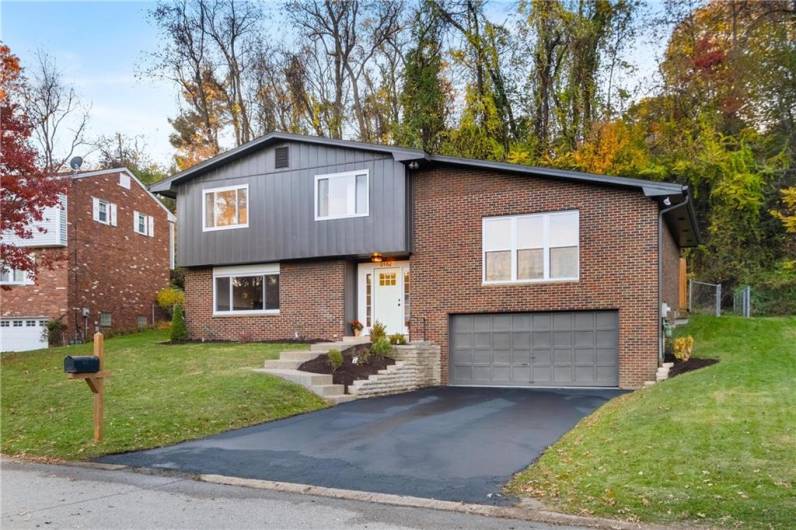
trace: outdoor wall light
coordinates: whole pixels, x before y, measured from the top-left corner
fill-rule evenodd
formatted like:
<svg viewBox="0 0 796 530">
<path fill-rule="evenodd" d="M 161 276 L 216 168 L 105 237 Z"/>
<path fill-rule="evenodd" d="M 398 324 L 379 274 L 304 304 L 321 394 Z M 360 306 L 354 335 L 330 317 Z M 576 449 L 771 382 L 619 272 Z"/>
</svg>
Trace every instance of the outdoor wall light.
<svg viewBox="0 0 796 530">
<path fill-rule="evenodd" d="M 377 252 L 373 252 L 371 256 L 371 261 L 375 263 L 379 263 L 383 261 L 383 257 L 381 253 Z"/>
</svg>

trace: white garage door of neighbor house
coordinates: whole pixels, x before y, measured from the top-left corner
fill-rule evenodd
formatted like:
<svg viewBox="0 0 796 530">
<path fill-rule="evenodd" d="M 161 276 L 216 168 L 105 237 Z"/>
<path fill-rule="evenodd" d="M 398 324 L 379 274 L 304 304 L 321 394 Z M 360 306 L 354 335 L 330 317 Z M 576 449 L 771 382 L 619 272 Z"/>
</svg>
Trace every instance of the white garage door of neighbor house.
<svg viewBox="0 0 796 530">
<path fill-rule="evenodd" d="M 4 352 L 17 351 L 25 351 L 46 348 L 48 345 L 46 337 L 46 324 L 47 320 L 44 318 L 24 318 L 20 319 L 0 319 L 0 351 Z"/>
</svg>

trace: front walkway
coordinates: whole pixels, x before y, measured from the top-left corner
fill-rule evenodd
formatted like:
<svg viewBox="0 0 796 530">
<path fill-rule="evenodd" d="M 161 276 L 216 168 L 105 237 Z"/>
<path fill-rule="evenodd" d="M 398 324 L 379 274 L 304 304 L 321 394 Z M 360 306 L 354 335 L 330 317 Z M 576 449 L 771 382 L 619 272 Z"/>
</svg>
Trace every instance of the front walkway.
<svg viewBox="0 0 796 530">
<path fill-rule="evenodd" d="M 475 503 L 502 504 L 510 502 L 499 495 L 502 487 L 514 473 L 524 468 L 583 417 L 622 392 L 617 390 L 561 390 L 440 387 L 387 397 L 354 401 L 336 407 L 163 448 L 103 457 L 100 461 L 146 467 L 160 467 L 198 473 L 216 474 Z"/>
</svg>

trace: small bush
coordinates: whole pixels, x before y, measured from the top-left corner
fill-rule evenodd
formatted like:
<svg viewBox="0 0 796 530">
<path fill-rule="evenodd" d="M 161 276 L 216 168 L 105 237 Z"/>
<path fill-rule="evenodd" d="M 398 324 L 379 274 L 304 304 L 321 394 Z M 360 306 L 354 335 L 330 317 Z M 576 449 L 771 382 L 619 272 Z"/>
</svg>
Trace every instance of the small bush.
<svg viewBox="0 0 796 530">
<path fill-rule="evenodd" d="M 47 341 L 49 346 L 59 346 L 63 344 L 63 335 L 67 325 L 60 320 L 48 320 L 47 323 L 46 330 L 43 332 Z"/>
<path fill-rule="evenodd" d="M 403 345 L 407 344 L 407 340 L 404 334 L 397 333 L 389 336 L 389 340 L 390 344 L 395 345 Z"/>
<path fill-rule="evenodd" d="M 158 304 L 168 315 L 172 315 L 173 309 L 176 304 L 184 305 L 184 292 L 180 289 L 173 287 L 166 287 L 159 290 L 156 296 L 156 300 Z"/>
<path fill-rule="evenodd" d="M 337 349 L 330 349 L 327 354 L 330 366 L 331 366 L 332 372 L 336 372 L 343 364 L 344 359 L 342 353 Z"/>
<path fill-rule="evenodd" d="M 188 339 L 188 334 L 184 316 L 183 308 L 181 304 L 176 304 L 174 307 L 170 336 L 171 342 L 182 342 Z"/>
<path fill-rule="evenodd" d="M 685 362 L 689 360 L 693 352 L 694 340 L 692 336 L 688 336 L 684 337 L 679 337 L 674 340 L 673 345 L 673 354 L 675 358 L 682 362 Z"/>
<path fill-rule="evenodd" d="M 392 346 L 389 340 L 385 337 L 382 337 L 372 342 L 370 349 L 370 354 L 376 356 L 374 357 L 382 358 L 388 354 L 392 350 Z"/>
<path fill-rule="evenodd" d="M 387 337 L 386 333 L 386 329 L 385 325 L 377 321 L 372 325 L 370 334 L 371 342 L 374 343 L 383 338 Z"/>
</svg>

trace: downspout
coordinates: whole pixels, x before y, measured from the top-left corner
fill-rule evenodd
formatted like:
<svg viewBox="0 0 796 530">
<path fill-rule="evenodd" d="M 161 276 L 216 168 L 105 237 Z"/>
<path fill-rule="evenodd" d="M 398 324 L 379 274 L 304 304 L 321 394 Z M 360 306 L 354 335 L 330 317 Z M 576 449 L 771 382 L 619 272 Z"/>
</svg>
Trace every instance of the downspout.
<svg viewBox="0 0 796 530">
<path fill-rule="evenodd" d="M 658 291 L 657 295 L 658 335 L 658 364 L 662 364 L 664 357 L 664 348 L 663 325 L 662 321 L 663 317 L 662 313 L 663 267 L 662 255 L 663 251 L 663 216 L 670 211 L 688 205 L 690 198 L 690 194 L 686 193 L 683 201 L 660 210 L 658 221 Z M 666 197 L 663 204 L 670 198 Z"/>
</svg>

